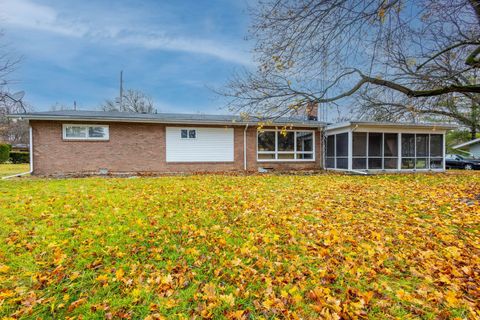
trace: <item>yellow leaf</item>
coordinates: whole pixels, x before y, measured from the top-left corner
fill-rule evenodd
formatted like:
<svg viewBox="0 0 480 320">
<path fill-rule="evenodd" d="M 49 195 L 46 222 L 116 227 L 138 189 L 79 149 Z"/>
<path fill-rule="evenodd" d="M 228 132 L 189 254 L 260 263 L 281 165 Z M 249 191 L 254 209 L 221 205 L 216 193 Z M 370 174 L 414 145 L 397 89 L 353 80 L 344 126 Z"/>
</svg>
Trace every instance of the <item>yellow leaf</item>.
<svg viewBox="0 0 480 320">
<path fill-rule="evenodd" d="M 123 269 L 121 268 L 117 270 L 115 274 L 117 279 L 119 279 L 119 280 L 123 278 L 125 273 Z"/>
<path fill-rule="evenodd" d="M 275 301 L 272 299 L 268 299 L 266 300 L 262 303 L 262 304 L 265 309 L 270 310 L 273 305 L 274 305 Z"/>
<path fill-rule="evenodd" d="M 10 267 L 6 265 L 0 265 L 0 273 L 5 273 L 9 271 L 10 269 Z"/>
<path fill-rule="evenodd" d="M 231 294 L 227 295 L 220 295 L 220 300 L 222 301 L 231 307 L 233 307 L 235 303 L 235 299 L 233 295 Z"/>
<path fill-rule="evenodd" d="M 448 292 L 444 294 L 444 298 L 448 305 L 452 307 L 456 307 L 458 304 L 458 300 L 454 291 L 448 291 Z"/>
<path fill-rule="evenodd" d="M 303 298 L 302 297 L 301 295 L 297 293 L 298 294 L 293 295 L 293 299 L 297 304 L 301 302 Z"/>
<path fill-rule="evenodd" d="M 178 305 L 178 301 L 177 301 L 174 299 L 168 299 L 165 304 L 165 308 L 170 309 Z"/>
<path fill-rule="evenodd" d="M 72 280 L 72 281 L 78 278 L 80 274 L 80 273 L 76 271 L 74 272 L 70 275 L 70 280 Z"/>
<path fill-rule="evenodd" d="M 97 276 L 96 280 L 99 282 L 104 283 L 108 282 L 108 276 L 106 275 L 101 275 Z"/>
<path fill-rule="evenodd" d="M 131 291 L 131 295 L 134 297 L 136 297 L 140 296 L 141 292 L 141 290 L 137 288 L 136 288 Z"/>
</svg>

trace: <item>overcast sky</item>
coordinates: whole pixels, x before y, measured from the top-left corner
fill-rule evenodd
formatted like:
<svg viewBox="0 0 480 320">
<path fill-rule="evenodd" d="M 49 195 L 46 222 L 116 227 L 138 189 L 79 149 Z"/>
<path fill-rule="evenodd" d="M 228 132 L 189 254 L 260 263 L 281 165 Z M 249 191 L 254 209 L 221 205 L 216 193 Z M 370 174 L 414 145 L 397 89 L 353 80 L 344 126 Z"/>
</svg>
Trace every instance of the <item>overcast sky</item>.
<svg viewBox="0 0 480 320">
<path fill-rule="evenodd" d="M 56 103 L 72 106 L 74 99 L 80 109 L 97 109 L 102 101 L 118 96 L 119 71 L 124 69 L 124 87 L 141 90 L 154 98 L 159 112 L 184 112 L 227 113 L 222 102 L 208 87 L 218 87 L 225 83 L 233 71 L 252 67 L 251 44 L 244 40 L 248 27 L 247 0 L 152 0 L 148 1 L 120 0 L 113 1 L 101 0 L 0 0 L 0 26 L 5 36 L 0 40 L 24 59 L 11 77 L 15 80 L 10 89 L 14 91 L 25 90 L 26 95 L 24 99 L 38 111 L 47 110 Z"/>
</svg>

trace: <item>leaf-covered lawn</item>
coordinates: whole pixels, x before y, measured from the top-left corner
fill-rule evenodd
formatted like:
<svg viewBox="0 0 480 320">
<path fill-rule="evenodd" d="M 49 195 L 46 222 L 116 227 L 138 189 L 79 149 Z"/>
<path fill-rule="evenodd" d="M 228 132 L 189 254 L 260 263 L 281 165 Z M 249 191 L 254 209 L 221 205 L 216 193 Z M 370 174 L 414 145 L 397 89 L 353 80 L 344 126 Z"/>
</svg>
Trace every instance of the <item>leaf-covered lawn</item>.
<svg viewBox="0 0 480 320">
<path fill-rule="evenodd" d="M 14 175 L 15 174 L 27 172 L 31 169 L 29 169 L 29 164 L 0 164 L 0 178 L 6 176 Z"/>
<path fill-rule="evenodd" d="M 457 172 L 456 174 L 359 176 L 322 175 L 314 176 L 224 176 L 218 175 L 125 179 L 106 179 L 96 178 L 63 180 L 29 179 L 0 182 L 0 318 L 84 318 L 178 319 L 207 318 L 252 319 L 299 318 L 308 319 L 371 318 L 382 319 L 405 318 L 479 318 L 480 295 L 480 173 Z"/>
</svg>

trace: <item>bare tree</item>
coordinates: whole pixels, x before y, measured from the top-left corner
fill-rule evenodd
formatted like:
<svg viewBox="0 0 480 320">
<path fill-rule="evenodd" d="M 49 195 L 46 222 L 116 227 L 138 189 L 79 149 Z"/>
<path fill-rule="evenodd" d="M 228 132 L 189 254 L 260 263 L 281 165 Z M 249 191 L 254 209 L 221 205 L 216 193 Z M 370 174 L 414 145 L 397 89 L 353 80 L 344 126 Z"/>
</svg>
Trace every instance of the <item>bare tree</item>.
<svg viewBox="0 0 480 320">
<path fill-rule="evenodd" d="M 479 94 L 462 92 L 463 93 L 451 93 L 432 97 L 412 98 L 408 97 L 396 91 L 390 90 L 384 90 L 380 87 L 376 87 L 360 91 L 357 101 L 361 115 L 378 120 L 417 120 L 422 119 L 455 121 L 469 130 L 472 139 L 475 139 L 477 132 L 480 132 L 480 98 Z M 443 74 L 448 74 L 451 81 L 461 85 L 472 85 L 478 82 L 478 70 L 474 69 L 459 75 L 459 70 L 463 68 L 464 61 L 461 60 L 461 56 L 450 53 L 439 59 L 433 68 L 440 69 Z M 438 73 L 436 69 L 429 73 L 417 75 L 411 68 L 407 62 L 402 59 L 394 61 L 395 65 L 400 66 L 413 78 L 418 77 L 422 77 L 419 81 L 427 79 L 434 84 L 437 80 L 436 76 Z"/>
<path fill-rule="evenodd" d="M 7 86 L 10 84 L 10 76 L 15 70 L 20 61 L 20 58 L 16 57 L 6 45 L 2 45 L 0 48 L 0 142 L 3 141 L 9 143 L 28 143 L 28 126 L 26 122 L 13 120 L 6 117 L 6 114 L 26 112 L 26 109 L 32 109 L 22 101 L 23 94 L 12 94 Z M 0 32 L 0 38 L 4 35 Z"/>
<path fill-rule="evenodd" d="M 31 109 L 28 105 L 24 104 L 23 102 L 20 104 L 7 98 L 4 101 L 0 102 L 0 142 L 6 142 L 10 144 L 24 144 L 28 143 L 29 139 L 28 128 L 28 123 L 24 120 L 10 119 L 5 116 L 8 114 L 17 113 L 21 113 Z"/>
<path fill-rule="evenodd" d="M 152 99 L 144 93 L 138 90 L 129 89 L 124 92 L 123 97 L 121 101 L 121 106 L 119 101 L 106 100 L 101 107 L 102 110 L 107 111 L 134 112 L 132 113 L 156 113 L 157 111 L 155 107 Z"/>
<path fill-rule="evenodd" d="M 475 81 L 467 79 L 470 73 L 480 68 L 480 0 L 266 0 L 252 10 L 253 22 L 250 35 L 256 40 L 255 53 L 260 66 L 253 72 L 247 71 L 234 75 L 226 88 L 219 92 L 230 98 L 230 109 L 276 116 L 288 113 L 303 106 L 308 102 L 333 103 L 342 99 L 355 97 L 363 90 L 374 89 L 392 91 L 412 100 L 449 95 L 475 95 L 480 93 L 480 85 Z M 454 70 L 446 70 L 438 65 L 447 56 L 455 56 L 459 62 Z"/>
</svg>

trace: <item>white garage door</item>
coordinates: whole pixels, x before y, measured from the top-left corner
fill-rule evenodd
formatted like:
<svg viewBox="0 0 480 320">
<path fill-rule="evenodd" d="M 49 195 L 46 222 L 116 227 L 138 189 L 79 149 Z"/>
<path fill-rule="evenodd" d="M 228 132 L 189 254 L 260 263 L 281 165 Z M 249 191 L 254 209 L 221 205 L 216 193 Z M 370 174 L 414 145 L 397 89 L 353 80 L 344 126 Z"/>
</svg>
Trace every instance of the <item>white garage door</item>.
<svg viewBox="0 0 480 320">
<path fill-rule="evenodd" d="M 231 128 L 214 128 L 176 127 L 166 127 L 166 162 L 234 162 L 234 130 Z"/>
</svg>

